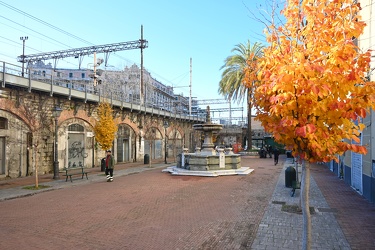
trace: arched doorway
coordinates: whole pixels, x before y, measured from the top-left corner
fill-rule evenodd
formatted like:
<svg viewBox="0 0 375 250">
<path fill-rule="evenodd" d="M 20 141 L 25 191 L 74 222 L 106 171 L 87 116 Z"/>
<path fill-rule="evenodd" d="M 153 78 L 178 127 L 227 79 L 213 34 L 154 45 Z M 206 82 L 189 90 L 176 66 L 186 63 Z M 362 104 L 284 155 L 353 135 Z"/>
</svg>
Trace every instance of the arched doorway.
<svg viewBox="0 0 375 250">
<path fill-rule="evenodd" d="M 117 151 L 116 149 L 117 155 L 117 162 L 129 162 L 134 160 L 135 158 L 135 143 L 136 137 L 134 132 L 132 128 L 129 126 L 125 124 L 120 124 L 118 128 L 117 135 Z"/>
<path fill-rule="evenodd" d="M 168 157 L 177 157 L 178 154 L 182 152 L 183 143 L 183 139 L 181 133 L 176 129 L 172 129 L 167 132 L 167 143 Z"/>
<path fill-rule="evenodd" d="M 0 110 L 0 177 L 8 176 L 12 178 L 22 177 L 27 175 L 31 172 L 36 172 L 32 169 L 31 152 L 28 146 L 32 146 L 32 141 L 30 145 L 28 141 L 31 141 L 31 130 L 25 122 L 15 115 L 4 110 Z M 44 146 L 45 144 L 40 143 Z"/>
<path fill-rule="evenodd" d="M 0 141 L 0 175 L 4 175 L 6 172 L 6 168 L 5 161 L 6 157 L 5 152 L 6 145 L 5 144 L 5 138 L 6 138 L 1 132 Z M 8 119 L 4 118 L 5 117 L 0 117 L 0 129 L 3 130 L 8 130 Z"/>
<path fill-rule="evenodd" d="M 81 167 L 85 166 L 85 160 L 88 156 L 88 155 L 85 151 L 85 130 L 83 126 L 75 123 L 68 126 L 68 168 L 77 167 Z"/>
<path fill-rule="evenodd" d="M 161 159 L 163 158 L 162 149 L 162 136 L 160 132 L 157 128 L 152 127 L 146 131 L 144 143 L 144 153 L 150 155 L 151 159 Z"/>
</svg>

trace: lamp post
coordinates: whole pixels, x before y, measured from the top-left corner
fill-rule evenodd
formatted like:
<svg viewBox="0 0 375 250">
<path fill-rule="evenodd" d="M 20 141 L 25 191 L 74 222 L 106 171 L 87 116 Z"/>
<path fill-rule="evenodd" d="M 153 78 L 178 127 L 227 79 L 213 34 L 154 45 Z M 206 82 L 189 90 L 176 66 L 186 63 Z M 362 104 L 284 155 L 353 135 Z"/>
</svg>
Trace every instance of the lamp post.
<svg viewBox="0 0 375 250">
<path fill-rule="evenodd" d="M 23 47 L 22 62 L 22 77 L 24 77 L 24 71 L 25 55 L 25 41 L 28 40 L 28 36 L 24 36 L 26 37 L 20 37 L 20 40 L 24 41 L 23 42 Z"/>
<path fill-rule="evenodd" d="M 166 131 L 169 126 L 168 121 L 164 121 L 163 128 L 164 126 L 165 132 L 164 146 L 165 152 L 165 156 L 164 154 L 165 158 L 165 164 L 167 164 L 167 140 Z"/>
<path fill-rule="evenodd" d="M 55 133 L 54 152 L 54 174 L 53 179 L 59 179 L 59 170 L 58 151 L 58 119 L 62 111 L 62 110 L 59 106 L 55 106 L 53 110 L 52 111 L 53 116 L 55 119 Z"/>
</svg>

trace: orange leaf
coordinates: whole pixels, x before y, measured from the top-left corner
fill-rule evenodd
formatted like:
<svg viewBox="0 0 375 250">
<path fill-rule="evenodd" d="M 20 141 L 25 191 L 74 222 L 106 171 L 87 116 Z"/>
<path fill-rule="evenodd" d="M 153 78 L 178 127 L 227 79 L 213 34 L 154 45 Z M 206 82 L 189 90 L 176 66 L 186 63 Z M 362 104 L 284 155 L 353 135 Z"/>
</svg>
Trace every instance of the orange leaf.
<svg viewBox="0 0 375 250">
<path fill-rule="evenodd" d="M 298 127 L 295 129 L 296 135 L 302 137 L 306 137 L 307 132 L 306 130 L 306 126 L 302 126 L 304 127 Z"/>
<path fill-rule="evenodd" d="M 309 133 L 313 133 L 317 130 L 316 129 L 315 125 L 311 124 L 307 124 L 306 127 L 307 125 L 307 129 Z"/>
<path fill-rule="evenodd" d="M 366 115 L 366 110 L 363 108 L 359 107 L 355 109 L 355 111 L 360 117 L 365 118 L 367 114 Z"/>
</svg>

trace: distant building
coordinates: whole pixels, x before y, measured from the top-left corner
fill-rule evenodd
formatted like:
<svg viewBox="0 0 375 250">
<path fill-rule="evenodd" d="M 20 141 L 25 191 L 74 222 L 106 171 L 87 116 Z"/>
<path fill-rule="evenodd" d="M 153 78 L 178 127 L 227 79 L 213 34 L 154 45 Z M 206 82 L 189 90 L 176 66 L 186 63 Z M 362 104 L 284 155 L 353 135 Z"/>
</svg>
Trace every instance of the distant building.
<svg viewBox="0 0 375 250">
<path fill-rule="evenodd" d="M 40 81 L 44 80 L 50 82 L 52 80 L 55 85 L 66 87 L 82 91 L 100 91 L 105 96 L 110 93 L 120 100 L 124 100 L 126 102 L 139 104 L 141 99 L 140 97 L 141 71 L 139 67 L 135 64 L 129 67 L 125 67 L 123 71 L 104 69 L 96 69 L 96 80 L 97 86 L 94 90 L 93 83 L 94 74 L 93 69 L 72 69 L 58 68 L 54 69 L 50 63 L 46 64 L 41 61 L 29 64 L 28 68 L 32 79 L 36 79 Z M 181 94 L 174 94 L 172 87 L 165 85 L 151 76 L 151 75 L 146 69 L 143 73 L 144 95 L 145 105 L 151 107 L 164 110 L 178 114 L 189 114 L 189 97 L 185 97 Z"/>
</svg>

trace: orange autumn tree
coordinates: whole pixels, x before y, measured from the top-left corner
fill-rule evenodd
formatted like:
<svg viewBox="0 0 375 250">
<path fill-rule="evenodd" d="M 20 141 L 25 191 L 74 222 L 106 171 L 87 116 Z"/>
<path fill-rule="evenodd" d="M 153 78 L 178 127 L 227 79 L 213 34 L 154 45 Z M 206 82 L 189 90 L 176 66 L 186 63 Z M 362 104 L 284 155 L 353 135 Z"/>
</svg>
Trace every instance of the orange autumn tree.
<svg viewBox="0 0 375 250">
<path fill-rule="evenodd" d="M 110 104 L 109 103 L 104 101 L 99 104 L 98 109 L 98 113 L 99 121 L 95 124 L 94 131 L 96 140 L 101 147 L 102 149 L 106 150 L 111 149 L 113 142 L 115 138 L 118 127 L 113 117 L 113 111 Z"/>
<path fill-rule="evenodd" d="M 329 0 L 325 1 L 311 0 L 288 0 L 282 13 L 286 21 L 284 26 L 277 27 L 274 23 L 268 26 L 266 34 L 269 45 L 264 51 L 264 56 L 259 66 L 258 86 L 255 92 L 255 105 L 257 109 L 257 118 L 262 124 L 266 131 L 272 133 L 276 141 L 284 145 L 291 150 L 294 156 L 301 160 L 303 171 L 301 193 L 304 226 L 303 235 L 303 243 L 304 249 L 309 249 L 311 245 L 311 223 L 308 200 L 309 186 L 309 162 L 337 160 L 337 156 L 348 150 L 363 154 L 367 152 L 366 147 L 359 145 L 361 132 L 365 127 L 361 122 L 370 108 L 374 108 L 374 96 L 375 92 L 374 83 L 366 81 L 366 77 L 369 71 L 370 55 L 369 51 L 362 52 L 357 46 L 357 38 L 362 34 L 365 24 L 359 15 L 360 8 L 359 4 L 352 0 Z"/>
</svg>

